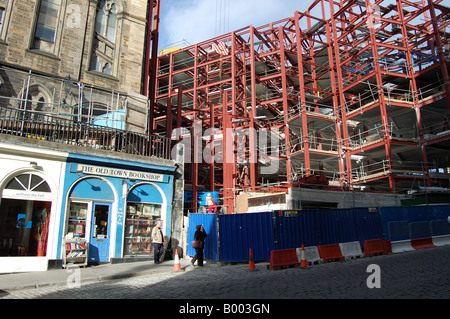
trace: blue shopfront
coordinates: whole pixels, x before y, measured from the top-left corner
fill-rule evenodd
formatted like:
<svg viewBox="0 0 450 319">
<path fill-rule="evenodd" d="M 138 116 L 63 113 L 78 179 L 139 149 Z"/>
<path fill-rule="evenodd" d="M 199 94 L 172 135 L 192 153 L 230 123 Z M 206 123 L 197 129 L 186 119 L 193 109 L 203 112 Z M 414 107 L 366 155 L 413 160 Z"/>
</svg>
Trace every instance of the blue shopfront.
<svg viewBox="0 0 450 319">
<path fill-rule="evenodd" d="M 163 231 L 166 236 L 171 236 L 171 227 L 172 205 L 175 166 L 163 163 L 151 164 L 147 162 L 140 162 L 71 154 L 67 160 L 64 182 L 64 191 L 65 197 L 62 204 L 61 233 L 61 249 L 59 254 L 63 259 L 63 246 L 64 240 L 76 239 L 84 239 L 88 244 L 88 263 L 100 263 L 109 262 L 113 259 L 131 257 L 148 257 L 153 253 L 151 242 L 151 231 L 157 220 L 163 220 Z"/>
</svg>

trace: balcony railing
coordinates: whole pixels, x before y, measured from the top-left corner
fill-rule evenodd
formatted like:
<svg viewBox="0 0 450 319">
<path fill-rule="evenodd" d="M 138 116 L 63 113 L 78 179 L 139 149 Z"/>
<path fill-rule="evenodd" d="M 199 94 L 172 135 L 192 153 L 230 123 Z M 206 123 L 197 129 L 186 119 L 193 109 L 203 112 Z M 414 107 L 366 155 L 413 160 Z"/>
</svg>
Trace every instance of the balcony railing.
<svg viewBox="0 0 450 319">
<path fill-rule="evenodd" d="M 141 156 L 150 156 L 159 158 L 170 159 L 170 139 L 162 136 L 148 135 L 110 127 L 77 122 L 70 120 L 38 112 L 20 110 L 6 107 L 0 107 L 0 133 L 40 140 L 66 144 L 71 145 L 76 145 L 88 148 L 99 149 L 136 155 Z"/>
</svg>

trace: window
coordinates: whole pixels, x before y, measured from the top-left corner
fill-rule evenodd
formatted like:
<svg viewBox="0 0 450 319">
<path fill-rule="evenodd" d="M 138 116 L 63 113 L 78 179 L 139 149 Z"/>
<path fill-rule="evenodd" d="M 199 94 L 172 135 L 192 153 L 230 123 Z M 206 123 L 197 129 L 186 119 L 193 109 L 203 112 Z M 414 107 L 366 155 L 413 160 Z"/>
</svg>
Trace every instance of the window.
<svg viewBox="0 0 450 319">
<path fill-rule="evenodd" d="M 103 73 L 111 75 L 111 67 L 109 63 L 106 63 L 102 70 Z"/>
<path fill-rule="evenodd" d="M 21 115 L 24 120 L 29 121 L 41 122 L 47 119 L 47 116 L 50 116 L 52 110 L 51 99 L 51 94 L 49 90 L 44 86 L 39 84 L 33 84 L 28 87 L 23 89 L 19 94 L 19 96 L 25 97 L 19 101 L 18 102 L 18 108 L 22 111 Z M 26 92 L 28 94 L 25 99 Z"/>
<path fill-rule="evenodd" d="M 69 211 L 68 220 L 68 226 L 66 230 L 66 235 L 70 233 L 72 237 L 76 238 L 80 237 L 83 238 L 85 237 L 87 212 L 89 211 L 88 207 L 88 203 L 83 203 L 71 202 Z"/>
<path fill-rule="evenodd" d="M 49 185 L 42 177 L 31 173 L 27 173 L 11 178 L 3 191 L 3 196 L 0 207 L 0 256 L 45 256 L 47 244 L 52 202 L 43 200 L 34 200 L 38 198 L 43 198 L 42 194 L 51 192 Z M 16 198 L 7 198 L 8 194 Z"/>
<path fill-rule="evenodd" d="M 97 13 L 95 29 L 96 33 L 104 37 L 108 40 L 113 43 L 115 42 L 115 38 L 117 17 L 116 6 L 113 1 L 100 1 L 99 8 Z"/>
<path fill-rule="evenodd" d="M 90 66 L 90 70 L 95 71 L 101 71 L 101 65 L 98 57 L 94 54 L 92 55 Z"/>
<path fill-rule="evenodd" d="M 151 232 L 157 221 L 161 216 L 161 205 L 157 204 L 131 202 L 127 202 L 127 210 L 125 226 L 124 253 L 125 256 L 131 256 L 148 255 L 152 250 L 152 244 Z"/>
<path fill-rule="evenodd" d="M 49 192 L 51 191 L 49 186 L 44 179 L 37 175 L 31 174 L 23 174 L 13 178 L 6 186 L 5 189 L 21 190 L 35 192 Z"/>
<path fill-rule="evenodd" d="M 103 0 L 99 2 L 95 24 L 95 32 L 93 44 L 93 48 L 90 66 L 90 71 L 95 71 L 109 75 L 113 75 L 115 55 L 116 30 L 117 28 L 117 8 L 114 0 Z"/>
<path fill-rule="evenodd" d="M 4 14 L 5 10 L 4 8 L 0 8 L 0 34 L 1 34 L 3 22 L 4 20 Z"/>
<path fill-rule="evenodd" d="M 97 56 L 93 55 L 91 61 L 90 70 L 95 71 L 101 72 L 105 74 L 112 75 L 112 72 L 110 63 L 106 63 L 103 67 L 102 64 Z"/>
<path fill-rule="evenodd" d="M 110 41 L 114 43 L 115 41 L 116 25 L 117 17 L 115 5 L 113 4 L 109 13 L 107 26 L 106 33 L 106 38 Z"/>
<path fill-rule="evenodd" d="M 61 7 L 61 0 L 42 0 L 40 6 L 38 18 L 35 33 L 35 38 L 51 42 L 54 42 L 59 14 Z"/>
</svg>

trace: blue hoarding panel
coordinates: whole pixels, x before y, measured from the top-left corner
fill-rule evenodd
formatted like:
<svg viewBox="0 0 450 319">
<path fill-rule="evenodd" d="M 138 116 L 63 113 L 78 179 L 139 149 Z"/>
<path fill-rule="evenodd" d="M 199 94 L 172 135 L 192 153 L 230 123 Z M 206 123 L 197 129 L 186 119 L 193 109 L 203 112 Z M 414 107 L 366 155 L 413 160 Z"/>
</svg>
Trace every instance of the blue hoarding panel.
<svg viewBox="0 0 450 319">
<path fill-rule="evenodd" d="M 446 220 L 450 210 L 450 204 L 441 206 L 357 208 L 345 209 L 328 209 L 290 210 L 260 213 L 253 213 L 222 215 L 218 216 L 220 242 L 219 253 L 219 260 L 226 262 L 247 262 L 249 257 L 249 248 L 252 249 L 255 261 L 270 260 L 270 250 L 279 249 L 284 249 L 322 245 L 358 241 L 363 246 L 365 240 L 373 239 L 402 240 L 412 238 L 421 238 L 427 235 L 446 234 L 445 223 L 443 222 L 429 224 L 435 219 Z"/>
<path fill-rule="evenodd" d="M 363 248 L 364 240 L 377 239 L 384 239 L 385 235 L 383 231 L 382 222 L 380 212 L 378 208 L 352 208 L 352 213 L 357 231 L 358 240 Z"/>
<path fill-rule="evenodd" d="M 320 237 L 320 245 L 325 245 L 337 243 L 349 242 L 359 240 L 356 231 L 356 226 L 350 209 L 328 209 L 319 211 Z"/>
<path fill-rule="evenodd" d="M 276 249 L 288 249 L 301 247 L 302 243 L 306 247 L 315 245 L 319 242 L 318 221 L 318 215 L 315 210 L 288 210 L 284 211 L 279 211 L 275 212 L 276 244 Z"/>
<path fill-rule="evenodd" d="M 450 205 L 429 205 L 428 208 L 430 219 L 431 220 L 447 220 L 447 219 L 450 215 Z"/>
<path fill-rule="evenodd" d="M 274 244 L 273 225 L 272 218 L 273 214 L 270 212 L 268 213 L 251 213 L 237 214 L 219 215 L 220 253 L 220 260 L 224 262 L 243 262 L 249 260 L 249 250 L 251 247 L 253 256 L 255 261 L 262 261 L 270 259 L 270 251 L 274 249 Z"/>
<path fill-rule="evenodd" d="M 204 259 L 207 259 L 217 261 L 218 259 L 218 245 L 217 222 L 217 214 L 194 214 L 190 213 L 189 216 L 189 222 L 187 238 L 188 245 L 187 254 L 189 256 L 195 256 L 195 249 L 193 249 L 191 244 L 194 239 L 194 235 L 196 230 L 196 225 L 203 225 L 207 235 L 205 242 L 204 253 Z"/>
<path fill-rule="evenodd" d="M 364 240 L 381 238 L 384 238 L 381 219 L 378 209 L 366 208 L 356 208 L 352 209 L 327 209 L 288 211 L 282 211 L 276 212 L 276 245 L 277 249 L 299 248 L 303 243 L 304 247 L 347 242 L 358 241 L 363 245 Z"/>
<path fill-rule="evenodd" d="M 430 214 L 429 216 L 428 206 L 408 206 L 410 207 L 406 207 L 408 214 L 409 221 L 410 223 L 430 221 Z"/>
</svg>

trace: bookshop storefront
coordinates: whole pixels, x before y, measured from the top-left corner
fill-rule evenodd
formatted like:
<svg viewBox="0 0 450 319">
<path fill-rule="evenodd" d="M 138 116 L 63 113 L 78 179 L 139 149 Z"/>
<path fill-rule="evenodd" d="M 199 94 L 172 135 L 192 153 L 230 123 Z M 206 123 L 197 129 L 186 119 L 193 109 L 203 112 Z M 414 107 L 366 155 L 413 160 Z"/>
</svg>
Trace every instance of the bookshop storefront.
<svg viewBox="0 0 450 319">
<path fill-rule="evenodd" d="M 88 248 L 85 252 L 87 258 L 87 262 L 92 264 L 109 262 L 113 259 L 141 256 L 149 257 L 152 252 L 151 232 L 158 219 L 163 220 L 164 234 L 170 236 L 171 205 L 173 193 L 173 172 L 176 167 L 149 165 L 141 165 L 134 167 L 130 167 L 130 161 L 125 164 L 119 161 L 113 161 L 108 167 L 90 159 L 91 163 L 76 160 L 67 164 L 67 174 L 65 180 L 65 188 L 67 188 L 62 237 L 66 241 L 83 240 Z M 69 254 L 61 250 L 61 257 L 63 261 Z M 86 259 L 80 259 L 83 263 Z"/>
</svg>

